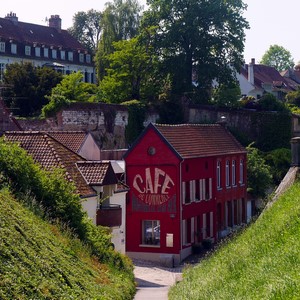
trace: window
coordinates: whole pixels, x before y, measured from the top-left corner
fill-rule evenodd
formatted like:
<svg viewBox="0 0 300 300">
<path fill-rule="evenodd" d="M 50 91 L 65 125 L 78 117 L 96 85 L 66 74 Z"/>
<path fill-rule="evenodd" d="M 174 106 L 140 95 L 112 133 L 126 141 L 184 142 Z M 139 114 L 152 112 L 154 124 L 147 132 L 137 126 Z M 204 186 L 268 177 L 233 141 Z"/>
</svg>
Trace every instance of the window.
<svg viewBox="0 0 300 300">
<path fill-rule="evenodd" d="M 91 56 L 92 55 L 88 54 L 86 56 L 86 61 L 87 63 L 91 63 Z"/>
<path fill-rule="evenodd" d="M 236 163 L 234 159 L 232 162 L 232 185 L 235 186 L 236 186 Z"/>
<path fill-rule="evenodd" d="M 13 54 L 17 54 L 17 45 L 12 43 L 11 46 L 11 53 Z"/>
<path fill-rule="evenodd" d="M 190 203 L 191 201 L 191 183 L 192 182 L 188 181 L 186 182 L 185 183 L 185 200 L 184 198 L 185 203 Z"/>
<path fill-rule="evenodd" d="M 226 179 L 226 187 L 229 187 L 230 185 L 230 176 L 229 178 L 230 174 L 229 162 L 230 161 L 226 160 L 226 165 L 225 169 L 226 175 L 225 173 Z"/>
<path fill-rule="evenodd" d="M 49 49 L 48 48 L 44 48 L 44 57 L 49 57 Z"/>
<path fill-rule="evenodd" d="M 241 185 L 244 184 L 244 162 L 242 158 L 240 161 L 240 178 L 239 182 Z"/>
<path fill-rule="evenodd" d="M 0 52 L 5 52 L 5 42 L 0 42 Z"/>
<path fill-rule="evenodd" d="M 221 163 L 219 160 L 217 163 L 217 188 L 220 189 L 221 189 Z"/>
<path fill-rule="evenodd" d="M 63 60 L 65 60 L 65 51 L 62 50 L 60 53 L 62 61 Z"/>
<path fill-rule="evenodd" d="M 31 54 L 31 47 L 29 46 L 25 46 L 25 55 L 30 56 Z"/>
<path fill-rule="evenodd" d="M 0 63 L 0 81 L 1 83 L 3 81 L 3 77 L 5 69 L 5 64 L 4 63 Z"/>
<path fill-rule="evenodd" d="M 82 62 L 83 64 L 84 60 L 84 54 L 83 53 L 79 53 L 79 62 Z"/>
<path fill-rule="evenodd" d="M 160 221 L 156 220 L 144 220 L 142 224 L 142 244 L 147 245 L 155 245 L 159 246 L 160 244 Z"/>
<path fill-rule="evenodd" d="M 52 58 L 55 59 L 57 58 L 57 50 L 56 49 L 52 49 Z"/>
<path fill-rule="evenodd" d="M 35 50 L 35 55 L 36 57 L 40 57 L 41 55 L 41 48 L 40 47 L 36 47 Z"/>
<path fill-rule="evenodd" d="M 73 52 L 70 52 L 69 50 L 68 55 L 68 59 L 69 61 L 73 61 Z"/>
</svg>

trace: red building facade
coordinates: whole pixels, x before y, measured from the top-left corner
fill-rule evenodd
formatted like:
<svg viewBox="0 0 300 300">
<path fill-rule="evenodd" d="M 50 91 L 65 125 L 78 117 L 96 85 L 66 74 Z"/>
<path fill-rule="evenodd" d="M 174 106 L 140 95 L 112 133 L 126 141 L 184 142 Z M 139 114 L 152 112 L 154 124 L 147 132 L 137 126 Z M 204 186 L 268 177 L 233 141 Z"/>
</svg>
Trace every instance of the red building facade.
<svg viewBox="0 0 300 300">
<path fill-rule="evenodd" d="M 126 171 L 126 181 L 130 188 L 127 201 L 126 220 L 127 235 L 126 240 L 126 252 L 130 257 L 161 261 L 162 257 L 170 257 L 176 264 L 191 254 L 193 244 L 198 244 L 208 239 L 214 241 L 226 234 L 234 227 L 246 221 L 247 206 L 246 199 L 246 151 L 223 126 L 217 124 L 211 125 L 186 124 L 180 125 L 157 125 L 150 124 L 125 155 Z"/>
</svg>

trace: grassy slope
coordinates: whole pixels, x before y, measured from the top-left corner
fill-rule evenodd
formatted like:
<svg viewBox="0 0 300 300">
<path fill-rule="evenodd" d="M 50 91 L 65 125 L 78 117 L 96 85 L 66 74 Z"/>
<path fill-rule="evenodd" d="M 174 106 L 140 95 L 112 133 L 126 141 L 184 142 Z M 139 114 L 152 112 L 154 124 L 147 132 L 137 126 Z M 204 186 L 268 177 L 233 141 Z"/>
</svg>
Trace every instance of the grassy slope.
<svg viewBox="0 0 300 300">
<path fill-rule="evenodd" d="M 78 240 L 69 238 L 68 234 L 61 234 L 57 227 L 49 224 L 42 220 L 11 197 L 8 192 L 1 190 L 0 195 L 0 299 L 131 299 L 134 288 L 133 284 L 127 276 L 106 265 L 101 264 L 95 259 L 89 256 L 89 251 Z"/>
<path fill-rule="evenodd" d="M 183 276 L 183 281 L 172 288 L 169 294 L 169 299 L 198 299 L 231 299 L 260 299 L 300 299 L 300 183 L 298 182 L 265 213 L 253 224 L 231 242 L 219 248 L 215 253 L 195 267 L 186 269 Z"/>
</svg>

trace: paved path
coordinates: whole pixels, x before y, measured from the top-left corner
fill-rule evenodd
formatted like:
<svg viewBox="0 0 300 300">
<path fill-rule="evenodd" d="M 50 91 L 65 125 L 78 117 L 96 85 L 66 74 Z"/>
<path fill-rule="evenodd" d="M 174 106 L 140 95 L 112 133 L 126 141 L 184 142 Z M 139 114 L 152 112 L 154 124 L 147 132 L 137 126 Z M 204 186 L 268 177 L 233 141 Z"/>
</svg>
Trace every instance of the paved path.
<svg viewBox="0 0 300 300">
<path fill-rule="evenodd" d="M 169 287 L 175 283 L 176 281 L 181 280 L 182 270 L 183 266 L 176 268 L 167 268 L 163 267 L 158 264 L 151 262 L 140 260 L 133 260 L 134 266 L 135 266 L 134 271 L 135 277 L 137 284 L 137 292 L 135 296 L 134 300 L 167 300 Z"/>
</svg>

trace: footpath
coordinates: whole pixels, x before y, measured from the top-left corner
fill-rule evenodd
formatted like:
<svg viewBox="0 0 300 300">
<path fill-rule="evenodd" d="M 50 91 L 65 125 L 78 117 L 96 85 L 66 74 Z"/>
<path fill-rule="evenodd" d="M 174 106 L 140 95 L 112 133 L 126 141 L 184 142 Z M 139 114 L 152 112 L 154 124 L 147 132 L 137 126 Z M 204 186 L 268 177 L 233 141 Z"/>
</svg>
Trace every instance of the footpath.
<svg viewBox="0 0 300 300">
<path fill-rule="evenodd" d="M 174 268 L 170 268 L 164 267 L 157 263 L 141 260 L 133 260 L 134 268 L 134 272 L 135 278 L 137 285 L 137 292 L 135 296 L 134 300 L 168 300 L 168 292 L 170 287 L 182 279 L 182 272 L 184 268 L 188 265 L 192 265 L 198 263 L 201 257 L 197 256 L 191 256 L 188 260 L 184 262 L 179 266 Z"/>
</svg>

